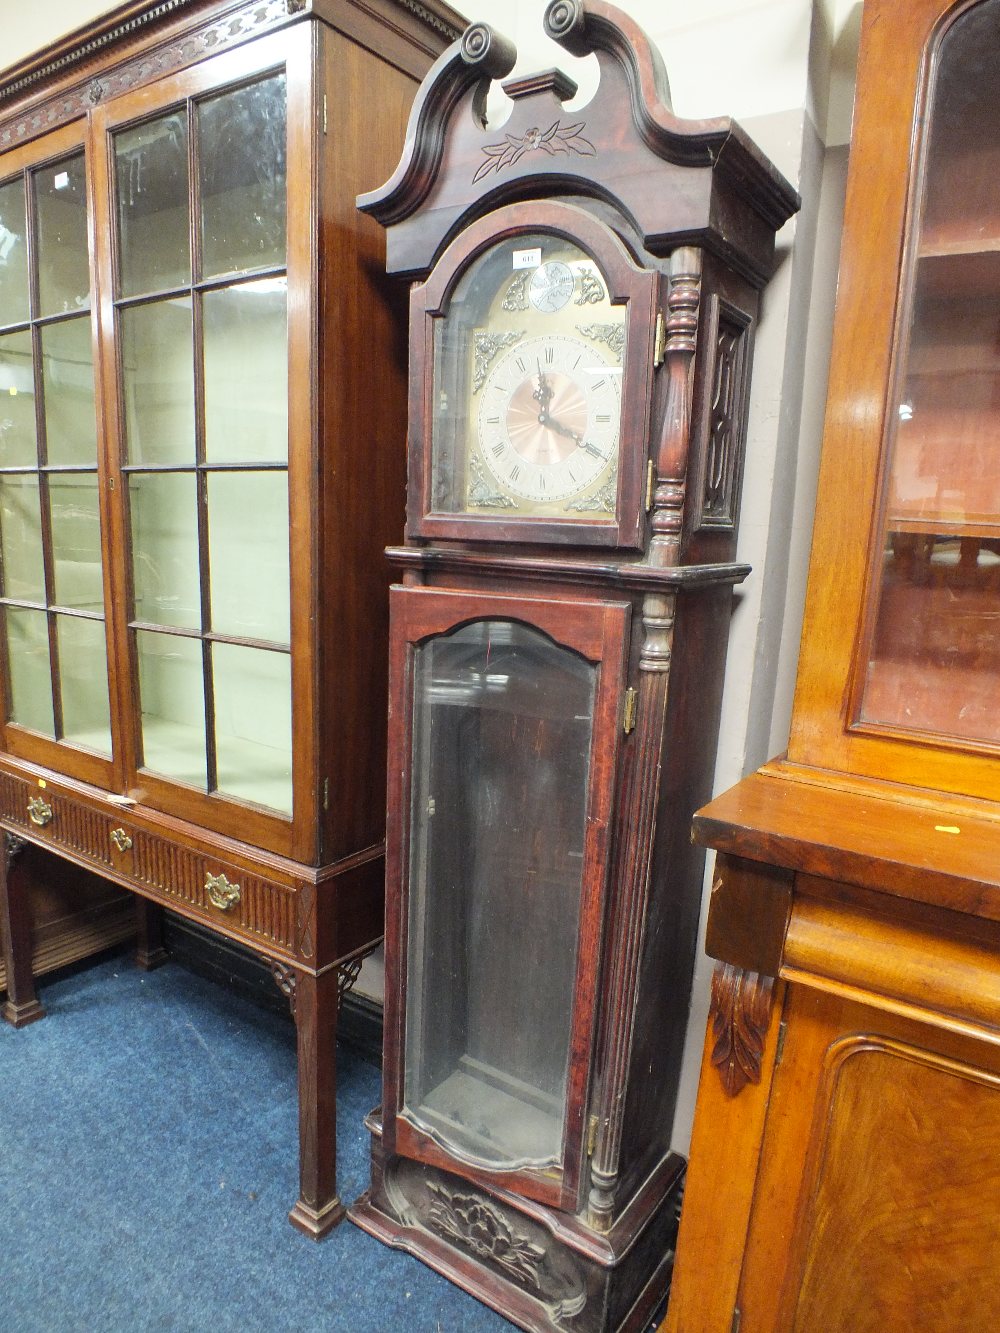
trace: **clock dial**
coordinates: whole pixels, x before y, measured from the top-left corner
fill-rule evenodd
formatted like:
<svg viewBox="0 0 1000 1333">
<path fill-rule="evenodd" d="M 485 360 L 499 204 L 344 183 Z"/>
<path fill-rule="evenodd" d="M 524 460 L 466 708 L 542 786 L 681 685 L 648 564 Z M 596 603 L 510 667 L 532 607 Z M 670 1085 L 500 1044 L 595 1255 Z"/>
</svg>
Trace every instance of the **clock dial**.
<svg viewBox="0 0 1000 1333">
<path fill-rule="evenodd" d="M 439 513 L 607 524 L 617 513 L 619 448 L 625 349 L 626 305 L 611 301 L 607 279 L 593 256 L 564 237 L 542 233 L 518 233 L 482 252 L 469 263 L 435 328 L 434 446 L 431 484 L 432 510 Z"/>
<path fill-rule="evenodd" d="M 582 338 L 559 334 L 545 334 L 521 340 L 497 359 L 487 377 L 480 396 L 477 430 L 480 453 L 494 480 L 511 495 L 535 502 L 553 502 L 582 494 L 610 470 L 616 457 L 620 411 L 620 372 L 598 348 Z"/>
</svg>

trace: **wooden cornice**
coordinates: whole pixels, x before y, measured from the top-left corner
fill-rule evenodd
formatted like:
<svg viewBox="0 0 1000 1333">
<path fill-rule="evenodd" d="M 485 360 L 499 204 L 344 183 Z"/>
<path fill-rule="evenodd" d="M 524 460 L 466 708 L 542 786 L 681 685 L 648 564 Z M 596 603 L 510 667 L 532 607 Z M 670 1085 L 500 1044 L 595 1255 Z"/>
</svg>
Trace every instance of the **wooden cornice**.
<svg viewBox="0 0 1000 1333">
<path fill-rule="evenodd" d="M 563 105 L 575 92 L 574 82 L 555 70 L 501 84 L 515 105 L 503 126 L 488 126 L 483 112 L 492 80 L 503 79 L 517 60 L 515 46 L 484 22 L 473 23 L 428 73 L 412 109 L 402 158 L 385 185 L 359 197 L 358 206 L 388 229 L 388 271 L 415 277 L 425 275 L 448 240 L 475 217 L 491 211 L 500 196 L 576 195 L 612 205 L 653 256 L 670 252 L 682 239 L 711 248 L 760 287 L 771 271 L 774 232 L 799 208 L 799 195 L 736 123 L 729 119 L 683 120 L 671 111 L 666 73 L 659 54 L 633 20 L 604 0 L 551 0 L 543 19 L 546 33 L 574 55 L 596 55 L 600 69 L 599 87 L 587 105 L 567 113 Z M 669 233 L 663 230 L 665 216 L 672 218 Z"/>
<path fill-rule="evenodd" d="M 69 74 L 102 54 L 104 50 L 118 41 L 157 25 L 184 12 L 207 7 L 211 0 L 130 0 L 71 32 L 0 73 L 0 105 L 28 92 L 53 79 Z"/>
<path fill-rule="evenodd" d="M 202 10 L 222 13 L 242 7 L 246 0 L 234 0 L 230 6 L 220 6 L 217 0 L 127 0 L 120 5 L 4 70 L 0 71 L 0 108 L 13 99 L 29 94 L 53 81 L 83 70 L 118 42 L 151 32 L 170 21 Z M 439 0 L 394 0 L 400 7 L 434 32 L 454 41 L 461 33 L 461 16 Z M 312 0 L 276 0 L 290 16 L 312 9 Z"/>
</svg>

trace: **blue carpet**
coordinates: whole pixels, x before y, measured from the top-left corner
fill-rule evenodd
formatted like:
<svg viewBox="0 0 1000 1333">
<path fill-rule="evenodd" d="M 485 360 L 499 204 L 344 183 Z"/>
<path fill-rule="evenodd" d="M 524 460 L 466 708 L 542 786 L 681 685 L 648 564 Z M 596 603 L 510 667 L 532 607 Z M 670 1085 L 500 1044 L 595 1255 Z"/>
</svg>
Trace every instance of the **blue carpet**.
<svg viewBox="0 0 1000 1333">
<path fill-rule="evenodd" d="M 349 1330 L 353 1333 L 504 1333 L 511 1325 L 411 1257 L 392 1251 L 345 1222 L 319 1246 L 294 1231 L 285 1217 L 297 1194 L 297 1114 L 293 1023 L 173 964 L 145 975 L 120 955 L 39 985 L 49 1017 L 17 1033 L 0 1022 L 0 1326 L 4 1333 L 134 1333 L 146 1330 L 204 1333 Z M 343 1049 L 338 1054 L 339 1187 L 343 1200 L 352 1201 L 368 1184 L 368 1138 L 362 1118 L 380 1098 L 379 1070 Z"/>
</svg>

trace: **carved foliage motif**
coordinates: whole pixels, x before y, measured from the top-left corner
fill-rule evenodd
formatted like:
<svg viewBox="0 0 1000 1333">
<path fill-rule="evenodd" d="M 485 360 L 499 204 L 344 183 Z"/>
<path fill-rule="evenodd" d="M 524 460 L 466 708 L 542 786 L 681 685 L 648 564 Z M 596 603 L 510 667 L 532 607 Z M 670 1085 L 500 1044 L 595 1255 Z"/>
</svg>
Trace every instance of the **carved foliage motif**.
<svg viewBox="0 0 1000 1333">
<path fill-rule="evenodd" d="M 477 393 L 482 386 L 492 362 L 498 354 L 525 336 L 524 330 L 499 333 L 477 331 L 474 338 L 474 353 L 475 359 L 472 392 Z"/>
<path fill-rule="evenodd" d="M 731 525 L 735 518 L 736 485 L 740 470 L 741 437 L 746 338 L 746 329 L 734 322 L 720 320 L 717 342 L 715 368 L 711 407 L 710 433 L 706 463 L 703 503 L 703 519 L 712 525 Z"/>
<path fill-rule="evenodd" d="M 523 270 L 516 274 L 508 287 L 501 304 L 503 310 L 510 312 L 517 312 L 527 310 L 529 304 L 527 291 L 530 274 L 528 270 Z"/>
<path fill-rule="evenodd" d="M 478 167 L 472 182 L 476 183 L 494 171 L 500 172 L 507 167 L 515 165 L 525 154 L 539 151 L 551 156 L 556 154 L 567 153 L 588 156 L 596 156 L 597 148 L 580 133 L 587 125 L 582 120 L 565 126 L 558 120 L 544 131 L 537 127 L 531 127 L 520 137 L 508 134 L 501 142 L 484 146 L 482 150 L 487 159 Z"/>
<path fill-rule="evenodd" d="M 579 498 L 567 503 L 565 507 L 566 511 L 575 511 L 591 513 L 596 512 L 614 514 L 617 501 L 617 477 L 613 476 L 596 492 L 591 495 Z"/>
<path fill-rule="evenodd" d="M 773 978 L 722 963 L 716 969 L 712 979 L 711 1010 L 712 1031 L 715 1041 L 711 1057 L 713 1065 L 717 1068 L 726 1093 L 733 1098 L 749 1083 L 759 1083 L 765 1038 L 771 1015 Z"/>
<path fill-rule="evenodd" d="M 604 300 L 606 294 L 603 284 L 594 272 L 584 268 L 579 271 L 579 287 L 575 302 L 576 305 L 598 304 Z M 624 329 L 621 334 L 624 338 Z"/>
<path fill-rule="evenodd" d="M 622 364 L 625 342 L 625 327 L 623 323 L 593 323 L 577 326 L 578 332 L 592 341 L 606 344 L 615 356 L 619 364 Z"/>
<path fill-rule="evenodd" d="M 468 504 L 473 507 L 483 507 L 509 509 L 517 508 L 516 502 L 508 496 L 496 490 L 491 484 L 477 458 L 470 458 L 469 471 Z"/>
<path fill-rule="evenodd" d="M 427 1187 L 433 1199 L 426 1220 L 429 1226 L 447 1239 L 459 1243 L 478 1257 L 488 1259 L 513 1278 L 537 1292 L 541 1286 L 539 1268 L 545 1256 L 544 1249 L 516 1230 L 502 1214 L 483 1199 L 474 1195 L 450 1190 L 441 1184 L 432 1182 Z"/>
</svg>

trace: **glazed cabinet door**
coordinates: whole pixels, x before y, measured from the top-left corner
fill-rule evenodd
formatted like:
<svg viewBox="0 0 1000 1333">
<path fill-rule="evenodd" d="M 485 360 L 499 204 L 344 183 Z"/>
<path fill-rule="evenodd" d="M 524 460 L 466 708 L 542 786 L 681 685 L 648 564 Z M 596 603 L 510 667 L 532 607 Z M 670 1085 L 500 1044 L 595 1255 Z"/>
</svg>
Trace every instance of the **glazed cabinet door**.
<svg viewBox="0 0 1000 1333">
<path fill-rule="evenodd" d="M 996 1285 L 1000 1248 L 995 1202 L 1000 1183 L 1000 1064 L 994 1034 L 972 1037 L 973 1025 L 945 1019 L 934 1027 L 818 992 L 805 985 L 789 986 L 783 1056 L 773 1082 L 739 1297 L 740 1326 L 744 1333 L 873 1333 L 906 1328 L 954 1332 L 996 1327 L 1000 1318 L 1000 1296 Z"/>
<path fill-rule="evenodd" d="M 71 125 L 5 155 L 0 166 L 0 590 L 5 749 L 83 779 L 106 785 L 111 781 L 112 738 L 105 607 L 107 592 L 101 533 L 107 531 L 108 514 L 100 478 L 100 445 L 94 363 L 97 340 L 95 303 L 96 273 L 92 260 L 92 163 L 81 125 Z"/>
<path fill-rule="evenodd" d="M 385 1102 L 387 1147 L 494 1184 L 513 1184 L 523 1195 L 573 1209 L 579 1191 L 595 1009 L 608 832 L 613 799 L 629 616 L 627 604 L 404 588 L 391 591 L 390 723 Z"/>
<path fill-rule="evenodd" d="M 122 579 L 115 617 L 117 647 L 123 665 L 122 744 L 128 790 L 157 807 L 285 853 L 294 850 L 293 816 L 304 826 L 310 799 L 297 793 L 294 754 L 308 773 L 313 730 L 307 706 L 293 710 L 293 675 L 310 672 L 310 505 L 307 495 L 312 444 L 308 413 L 292 415 L 289 401 L 309 404 L 312 383 L 310 329 L 312 267 L 307 226 L 311 163 L 310 34 L 306 25 L 212 59 L 153 85 L 110 101 L 93 116 L 99 156 L 99 223 L 105 378 L 111 435 L 109 469 Z M 302 534 L 296 566 L 290 561 L 291 510 Z"/>
</svg>

